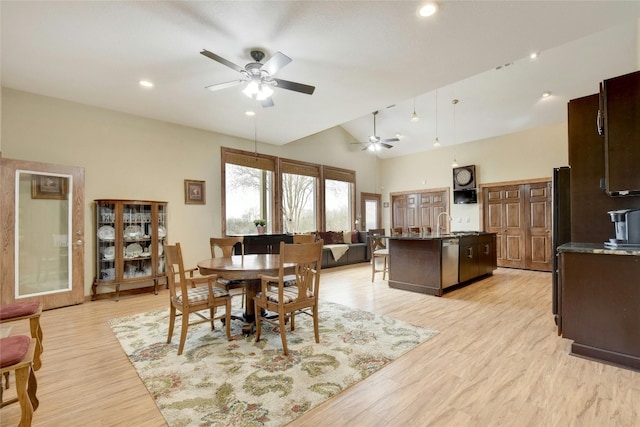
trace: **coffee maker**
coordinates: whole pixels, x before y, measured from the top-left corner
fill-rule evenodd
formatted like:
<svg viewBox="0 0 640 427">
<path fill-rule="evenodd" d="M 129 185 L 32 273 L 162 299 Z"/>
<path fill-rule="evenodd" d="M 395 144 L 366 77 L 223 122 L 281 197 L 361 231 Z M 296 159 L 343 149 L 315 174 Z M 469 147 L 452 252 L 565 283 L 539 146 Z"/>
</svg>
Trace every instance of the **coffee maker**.
<svg viewBox="0 0 640 427">
<path fill-rule="evenodd" d="M 610 239 L 604 244 L 609 247 L 640 247 L 640 209 L 625 209 L 621 210 L 616 210 L 608 212 L 615 227 L 615 238 Z"/>
</svg>

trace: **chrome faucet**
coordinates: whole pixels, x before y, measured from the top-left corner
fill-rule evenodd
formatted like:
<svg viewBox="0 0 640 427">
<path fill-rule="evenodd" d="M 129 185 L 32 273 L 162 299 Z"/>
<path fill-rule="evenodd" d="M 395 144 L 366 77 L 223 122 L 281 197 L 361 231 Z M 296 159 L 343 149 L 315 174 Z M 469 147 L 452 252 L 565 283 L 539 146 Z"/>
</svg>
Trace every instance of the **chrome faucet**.
<svg viewBox="0 0 640 427">
<path fill-rule="evenodd" d="M 448 212 L 444 211 L 440 213 L 439 212 L 436 223 L 437 226 L 436 233 L 437 236 L 440 236 L 441 233 L 440 218 L 443 214 L 447 216 L 449 221 L 452 221 L 453 219 L 449 214 Z"/>
</svg>

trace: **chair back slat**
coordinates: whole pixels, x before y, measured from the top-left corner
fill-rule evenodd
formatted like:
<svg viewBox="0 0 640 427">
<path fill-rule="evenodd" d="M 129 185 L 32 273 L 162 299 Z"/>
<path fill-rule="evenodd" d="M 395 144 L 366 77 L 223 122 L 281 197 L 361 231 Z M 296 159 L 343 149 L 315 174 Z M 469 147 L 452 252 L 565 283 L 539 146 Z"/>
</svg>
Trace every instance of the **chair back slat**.
<svg viewBox="0 0 640 427">
<path fill-rule="evenodd" d="M 234 248 L 236 244 L 240 244 L 241 251 L 241 255 L 244 255 L 244 236 L 235 236 L 237 237 L 215 238 L 210 238 L 210 242 L 211 254 L 212 258 L 216 258 L 220 257 L 225 258 L 231 258 L 234 253 Z M 221 252 L 222 256 L 219 256 Z"/>
</svg>

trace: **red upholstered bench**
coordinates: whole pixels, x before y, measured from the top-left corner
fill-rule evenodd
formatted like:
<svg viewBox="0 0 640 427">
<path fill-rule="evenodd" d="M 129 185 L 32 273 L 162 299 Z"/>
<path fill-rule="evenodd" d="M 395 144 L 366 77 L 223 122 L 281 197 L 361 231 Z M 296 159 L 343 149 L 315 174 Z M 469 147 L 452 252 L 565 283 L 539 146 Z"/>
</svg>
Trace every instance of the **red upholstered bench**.
<svg viewBox="0 0 640 427">
<path fill-rule="evenodd" d="M 36 396 L 37 387 L 37 383 L 33 367 L 33 361 L 37 340 L 24 335 L 16 335 L 0 339 L 0 376 L 14 371 L 16 384 L 16 398 L 5 402 L 0 400 L 0 408 L 19 401 L 21 409 L 21 417 L 19 426 L 29 427 L 31 424 L 33 413 L 40 404 Z"/>
<path fill-rule="evenodd" d="M 28 319 L 30 323 L 30 327 L 31 337 L 36 339 L 36 346 L 33 367 L 35 370 L 39 370 L 41 366 L 41 354 L 43 350 L 42 342 L 43 340 L 43 334 L 40 325 L 40 316 L 42 312 L 42 304 L 37 301 L 26 301 L 0 305 L 0 324 Z"/>
</svg>

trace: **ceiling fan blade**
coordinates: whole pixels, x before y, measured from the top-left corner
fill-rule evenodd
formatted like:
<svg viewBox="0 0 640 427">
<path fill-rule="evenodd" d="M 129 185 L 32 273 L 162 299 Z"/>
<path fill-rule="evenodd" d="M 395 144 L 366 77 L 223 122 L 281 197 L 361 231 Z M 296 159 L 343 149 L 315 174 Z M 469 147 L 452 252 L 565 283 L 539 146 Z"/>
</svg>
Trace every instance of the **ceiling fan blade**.
<svg viewBox="0 0 640 427">
<path fill-rule="evenodd" d="M 399 138 L 395 137 L 394 138 L 390 138 L 382 140 L 382 141 L 387 143 L 394 142 L 398 142 L 400 141 Z"/>
<path fill-rule="evenodd" d="M 227 82 L 211 85 L 205 88 L 211 91 L 215 91 L 228 88 L 231 87 L 236 86 L 245 82 L 245 80 L 235 80 Z"/>
<path fill-rule="evenodd" d="M 292 60 L 291 58 L 285 55 L 280 52 L 276 52 L 269 60 L 262 65 L 261 69 L 267 72 L 271 77 L 278 71 L 291 62 Z"/>
<path fill-rule="evenodd" d="M 261 100 L 261 104 L 263 108 L 273 107 L 274 106 L 274 102 L 273 102 L 272 98 L 268 98 L 262 101 Z"/>
<path fill-rule="evenodd" d="M 313 86 L 303 84 L 275 78 L 272 80 L 277 83 L 277 87 L 298 92 L 310 95 L 314 93 L 315 87 Z"/>
<path fill-rule="evenodd" d="M 379 144 L 384 147 L 386 148 L 390 148 L 394 147 L 392 145 L 380 142 Z"/>
<path fill-rule="evenodd" d="M 205 56 L 218 62 L 222 64 L 239 72 L 243 72 L 244 68 L 237 65 L 211 52 L 203 49 L 200 53 Z"/>
</svg>

